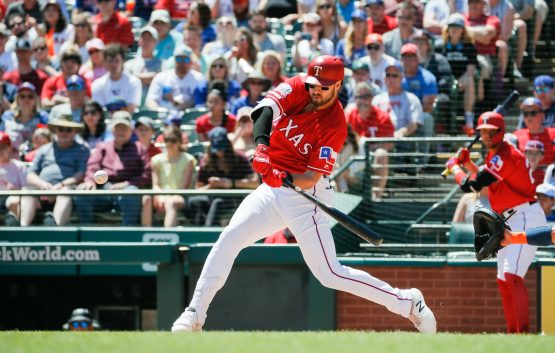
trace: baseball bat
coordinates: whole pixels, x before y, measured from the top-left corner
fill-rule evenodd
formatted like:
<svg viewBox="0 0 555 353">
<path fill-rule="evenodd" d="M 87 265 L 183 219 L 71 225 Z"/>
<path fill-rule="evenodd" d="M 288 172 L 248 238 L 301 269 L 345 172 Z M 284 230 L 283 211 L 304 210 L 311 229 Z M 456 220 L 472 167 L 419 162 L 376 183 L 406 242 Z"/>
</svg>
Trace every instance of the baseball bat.
<svg viewBox="0 0 555 353">
<path fill-rule="evenodd" d="M 513 90 L 505 100 L 494 109 L 494 112 L 501 113 L 499 114 L 504 114 L 504 110 L 510 107 L 520 96 L 519 91 Z M 466 149 L 470 150 L 473 145 L 480 139 L 480 134 L 478 130 L 473 140 L 468 143 L 465 147 Z M 444 179 L 451 173 L 449 169 L 445 168 L 441 174 Z"/>
<path fill-rule="evenodd" d="M 376 232 L 372 230 L 364 224 L 356 220 L 350 216 L 331 206 L 327 205 L 319 200 L 315 197 L 309 194 L 289 180 L 284 178 L 283 183 L 313 203 L 347 229 L 355 234 L 367 242 L 372 244 L 378 247 L 383 241 L 383 237 Z"/>
</svg>

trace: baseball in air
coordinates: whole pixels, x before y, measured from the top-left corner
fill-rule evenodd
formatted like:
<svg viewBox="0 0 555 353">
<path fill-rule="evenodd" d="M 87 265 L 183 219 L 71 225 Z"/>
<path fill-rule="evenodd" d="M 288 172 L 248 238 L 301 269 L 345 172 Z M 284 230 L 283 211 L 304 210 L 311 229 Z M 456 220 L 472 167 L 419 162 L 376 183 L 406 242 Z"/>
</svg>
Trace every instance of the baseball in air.
<svg viewBox="0 0 555 353">
<path fill-rule="evenodd" d="M 105 184 L 108 180 L 108 174 L 103 170 L 99 170 L 95 172 L 93 177 L 94 177 L 95 182 L 100 185 Z"/>
</svg>

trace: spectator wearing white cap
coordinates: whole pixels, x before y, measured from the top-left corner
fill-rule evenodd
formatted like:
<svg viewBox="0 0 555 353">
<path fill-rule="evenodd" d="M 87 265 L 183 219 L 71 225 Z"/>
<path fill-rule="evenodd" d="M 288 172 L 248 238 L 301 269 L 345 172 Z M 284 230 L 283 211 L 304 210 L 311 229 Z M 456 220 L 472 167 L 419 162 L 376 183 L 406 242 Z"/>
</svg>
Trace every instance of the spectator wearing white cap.
<svg viewBox="0 0 555 353">
<path fill-rule="evenodd" d="M 118 44 L 110 44 L 105 48 L 104 55 L 105 65 L 108 73 L 92 83 L 92 99 L 105 106 L 114 96 L 118 96 L 124 99 L 127 103 L 127 111 L 132 112 L 141 104 L 142 85 L 140 80 L 134 76 L 128 74 L 123 71 L 123 65 L 125 56 L 123 47 Z"/>
<path fill-rule="evenodd" d="M 543 183 L 536 187 L 536 197 L 542 209 L 546 216 L 548 222 L 555 222 L 555 215 L 553 212 L 553 207 L 555 204 L 555 186 L 551 184 Z"/>
<path fill-rule="evenodd" d="M 552 141 L 555 141 L 555 128 L 545 127 L 543 125 L 545 114 L 542 110 L 541 102 L 536 97 L 527 97 L 522 103 L 520 107 L 522 115 L 526 124 L 526 128 L 516 130 L 514 133 L 517 137 L 518 141 L 518 148 L 524 152 L 528 146 L 528 142 L 535 140 L 542 145 L 542 150 L 543 158 L 540 163 L 543 167 L 555 162 L 555 152 Z"/>
<path fill-rule="evenodd" d="M 155 75 L 161 71 L 162 64 L 162 60 L 154 55 L 155 49 L 158 42 L 158 34 L 155 28 L 149 26 L 145 26 L 140 31 L 139 46 L 140 50 L 138 52 L 136 57 L 124 63 L 124 71 L 129 74 L 134 76 L 140 79 L 142 84 L 142 97 L 145 98 L 148 92 L 148 89 Z"/>
<path fill-rule="evenodd" d="M 181 110 L 192 107 L 194 102 L 194 91 L 204 80 L 201 73 L 192 69 L 192 51 L 187 47 L 180 47 L 174 52 L 175 62 L 175 68 L 157 74 L 152 81 L 144 104 L 151 109 L 165 108 L 172 110 Z"/>
<path fill-rule="evenodd" d="M 104 59 L 103 52 L 105 48 L 104 43 L 99 38 L 94 38 L 87 41 L 86 46 L 85 44 L 89 56 L 89 60 L 82 65 L 79 74 L 91 82 L 92 82 L 101 77 L 107 73 L 104 63 Z"/>
<path fill-rule="evenodd" d="M 182 36 L 177 32 L 170 32 L 171 28 L 171 21 L 169 13 L 167 10 L 156 10 L 152 12 L 149 22 L 149 25 L 153 27 L 157 31 L 158 37 L 158 42 L 156 46 L 155 57 L 161 60 L 167 60 L 172 56 L 178 44 L 182 42 Z"/>
<path fill-rule="evenodd" d="M 545 175 L 545 170 L 540 164 L 540 163 L 544 157 L 544 144 L 537 140 L 529 140 L 526 144 L 524 149 L 524 153 L 528 161 L 531 175 L 533 179 L 534 185 L 537 186 L 543 182 Z"/>
</svg>

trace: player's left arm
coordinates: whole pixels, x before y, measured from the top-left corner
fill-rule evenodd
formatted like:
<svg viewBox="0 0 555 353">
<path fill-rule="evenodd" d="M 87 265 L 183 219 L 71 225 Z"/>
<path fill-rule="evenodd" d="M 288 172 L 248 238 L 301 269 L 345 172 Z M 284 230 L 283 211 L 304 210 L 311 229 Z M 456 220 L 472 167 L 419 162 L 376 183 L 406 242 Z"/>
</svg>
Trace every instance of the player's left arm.
<svg viewBox="0 0 555 353">
<path fill-rule="evenodd" d="M 524 232 L 513 232 L 506 228 L 504 234 L 504 238 L 501 242 L 501 246 L 506 246 L 512 244 L 527 244 L 539 246 L 546 246 L 555 244 L 555 227 L 551 226 L 543 226 L 529 229 Z"/>
</svg>

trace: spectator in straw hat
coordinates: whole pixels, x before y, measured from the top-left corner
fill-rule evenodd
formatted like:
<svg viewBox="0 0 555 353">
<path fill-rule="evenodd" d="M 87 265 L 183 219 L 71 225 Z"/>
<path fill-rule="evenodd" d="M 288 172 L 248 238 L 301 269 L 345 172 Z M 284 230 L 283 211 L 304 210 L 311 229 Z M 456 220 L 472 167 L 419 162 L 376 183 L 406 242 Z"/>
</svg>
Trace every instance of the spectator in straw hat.
<svg viewBox="0 0 555 353">
<path fill-rule="evenodd" d="M 79 122 L 74 122 L 70 113 L 48 122 L 48 127 L 55 135 L 55 140 L 41 147 L 36 154 L 27 177 L 28 186 L 33 189 L 44 190 L 67 190 L 73 188 L 82 182 L 90 152 L 85 146 L 75 141 L 75 137 L 78 131 L 83 128 L 83 124 Z M 21 201 L 21 226 L 28 226 L 32 223 L 37 209 L 49 210 L 45 213 L 43 223 L 49 226 L 58 226 L 65 225 L 71 216 L 72 206 L 71 198 L 67 196 L 44 197 L 22 196 Z M 49 211 L 53 206 L 53 212 Z"/>
<path fill-rule="evenodd" d="M 247 79 L 242 84 L 243 88 L 247 91 L 247 95 L 234 100 L 231 107 L 231 114 L 237 114 L 238 110 L 243 107 L 249 107 L 254 108 L 259 101 L 263 98 L 263 94 L 270 89 L 272 83 L 270 79 L 266 78 L 263 74 L 258 71 L 254 71 L 249 74 Z"/>
</svg>

